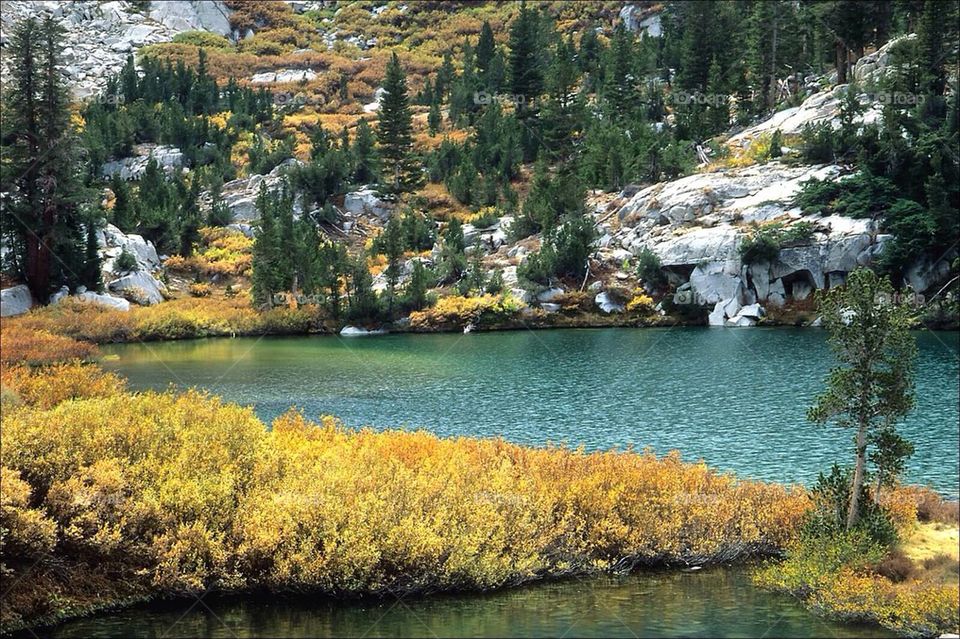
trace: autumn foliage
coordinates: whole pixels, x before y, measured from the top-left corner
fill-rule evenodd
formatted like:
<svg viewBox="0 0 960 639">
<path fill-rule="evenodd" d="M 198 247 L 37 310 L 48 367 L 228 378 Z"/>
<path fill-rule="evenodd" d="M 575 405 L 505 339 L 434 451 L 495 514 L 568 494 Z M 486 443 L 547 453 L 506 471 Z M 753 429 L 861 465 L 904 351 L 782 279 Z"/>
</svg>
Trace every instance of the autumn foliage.
<svg viewBox="0 0 960 639">
<path fill-rule="evenodd" d="M 46 351 L 45 341 L 70 338 L 63 343 L 79 350 L 76 357 L 84 357 L 83 349 L 94 349 L 90 344 L 77 346 L 75 340 L 97 343 L 181 339 L 198 337 L 276 334 L 303 334 L 321 330 L 323 317 L 318 307 L 289 308 L 280 306 L 260 311 L 253 307 L 247 294 L 233 297 L 186 297 L 147 307 L 133 306 L 127 313 L 72 299 L 67 299 L 53 306 L 40 308 L 12 321 L 5 321 L 3 327 L 4 359 L 10 347 L 9 361 L 22 361 L 63 350 L 57 345 Z"/>
<path fill-rule="evenodd" d="M 3 400 L 2 568 L 16 586 L 4 596 L 3 625 L 6 630 L 52 614 L 89 594 L 60 588 L 57 598 L 44 598 L 31 589 L 52 587 L 65 565 L 69 574 L 113 574 L 133 591 L 163 594 L 255 588 L 348 595 L 494 588 L 548 577 L 653 564 L 726 560 L 775 549 L 789 541 L 808 502 L 802 490 L 742 480 L 678 458 L 628 451 L 588 452 L 559 447 L 529 448 L 499 440 L 441 439 L 427 432 L 348 430 L 330 416 L 313 423 L 294 411 L 280 417 L 268 428 L 251 411 L 199 392 L 128 394 L 117 379 L 90 365 L 66 364 L 50 369 L 10 369 L 3 378 L 18 395 Z M 16 580 L 38 560 L 44 581 Z"/>
</svg>

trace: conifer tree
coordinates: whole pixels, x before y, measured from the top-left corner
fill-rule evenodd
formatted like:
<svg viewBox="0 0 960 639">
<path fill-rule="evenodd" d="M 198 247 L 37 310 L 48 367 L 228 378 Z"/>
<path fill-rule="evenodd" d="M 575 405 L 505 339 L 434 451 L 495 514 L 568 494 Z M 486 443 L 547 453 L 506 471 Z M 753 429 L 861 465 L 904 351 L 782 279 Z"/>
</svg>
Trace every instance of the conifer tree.
<svg viewBox="0 0 960 639">
<path fill-rule="evenodd" d="M 381 159 L 383 163 L 384 182 L 393 192 L 411 191 L 420 181 L 420 172 L 419 167 L 413 156 L 412 120 L 408 102 L 406 78 L 395 52 L 388 64 L 383 86 L 384 92 L 380 106 L 377 134 Z"/>
<path fill-rule="evenodd" d="M 491 27 L 488 20 L 483 22 L 476 49 L 476 65 L 477 71 L 480 76 L 485 78 L 490 69 L 491 64 L 496 53 L 496 45 Z"/>
<path fill-rule="evenodd" d="M 342 281 L 345 277 L 348 266 L 348 261 L 346 248 L 342 243 L 327 241 L 319 247 L 319 286 L 324 290 L 328 311 L 334 319 L 339 319 L 342 311 Z"/>
<path fill-rule="evenodd" d="M 431 101 L 427 119 L 428 125 L 428 131 L 431 136 L 435 136 L 439 131 L 442 124 L 442 116 L 439 97 L 434 94 Z"/>
<path fill-rule="evenodd" d="M 7 261 L 26 282 L 35 300 L 45 303 L 52 289 L 62 284 L 75 285 L 85 283 L 86 275 L 100 270 L 87 262 L 93 258 L 87 250 L 87 227 L 98 222 L 83 200 L 85 195 L 79 183 L 74 131 L 69 118 L 67 89 L 60 69 L 63 29 L 52 17 L 41 21 L 29 18 L 17 24 L 5 49 L 9 54 L 11 74 L 4 84 L 4 136 L 7 146 L 0 188 L 7 193 L 2 208 L 2 225 L 11 254 Z"/>
<path fill-rule="evenodd" d="M 432 284 L 430 280 L 430 274 L 426 268 L 420 260 L 416 259 L 413 262 L 413 267 L 410 279 L 405 290 L 405 304 L 411 310 L 421 310 L 428 304 L 428 290 Z"/>
<path fill-rule="evenodd" d="M 455 77 L 455 72 L 450 51 L 448 50 L 444 52 L 441 66 L 437 73 L 436 81 L 434 85 L 434 93 L 441 102 L 448 96 L 453 81 Z"/>
<path fill-rule="evenodd" d="M 509 37 L 509 89 L 521 106 L 519 112 L 530 110 L 530 105 L 535 104 L 543 90 L 543 74 L 540 57 L 539 21 L 536 14 L 522 1 L 519 13 L 511 27 Z"/>
<path fill-rule="evenodd" d="M 366 120 L 361 119 L 357 126 L 352 149 L 353 172 L 352 179 L 355 184 L 366 184 L 376 182 L 380 169 L 379 159 L 375 145 L 375 135 Z"/>
<path fill-rule="evenodd" d="M 375 319 L 379 311 L 377 296 L 373 289 L 373 280 L 364 254 L 359 254 L 350 264 L 349 315 L 355 319 Z"/>
</svg>

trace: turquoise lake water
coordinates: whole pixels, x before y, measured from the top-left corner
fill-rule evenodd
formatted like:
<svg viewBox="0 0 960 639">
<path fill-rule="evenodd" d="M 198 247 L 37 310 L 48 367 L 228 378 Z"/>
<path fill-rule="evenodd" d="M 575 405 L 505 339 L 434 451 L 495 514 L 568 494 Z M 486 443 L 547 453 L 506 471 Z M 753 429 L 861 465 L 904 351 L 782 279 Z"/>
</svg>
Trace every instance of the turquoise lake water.
<svg viewBox="0 0 960 639">
<path fill-rule="evenodd" d="M 135 389 L 197 386 L 207 388 L 229 400 L 251 405 L 267 421 L 294 404 L 310 415 L 334 414 L 352 426 L 425 428 L 444 436 L 500 436 L 517 443 L 561 442 L 590 449 L 633 446 L 663 453 L 677 448 L 688 461 L 701 458 L 714 467 L 754 478 L 809 483 L 834 461 L 849 462 L 853 432 L 833 426 L 819 427 L 806 422 L 805 411 L 821 388 L 833 360 L 822 331 L 809 329 L 760 328 L 742 329 L 668 328 L 528 331 L 431 335 L 393 335 L 361 338 L 315 337 L 215 339 L 113 346 L 104 349 L 118 358 L 105 364 L 128 378 Z M 958 488 L 960 335 L 954 333 L 917 332 L 916 407 L 900 427 L 917 449 L 906 471 L 908 481 L 927 484 L 956 499 Z"/>
</svg>

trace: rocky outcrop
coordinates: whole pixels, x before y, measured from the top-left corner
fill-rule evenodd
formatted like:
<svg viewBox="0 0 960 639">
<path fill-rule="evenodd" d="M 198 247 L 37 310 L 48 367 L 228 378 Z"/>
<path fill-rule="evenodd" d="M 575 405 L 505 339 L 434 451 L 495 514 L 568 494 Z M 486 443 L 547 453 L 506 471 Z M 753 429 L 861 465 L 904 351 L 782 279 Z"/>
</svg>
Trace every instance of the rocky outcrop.
<svg viewBox="0 0 960 639">
<path fill-rule="evenodd" d="M 75 98 L 84 99 L 99 93 L 104 86 L 107 78 L 121 69 L 129 54 L 146 45 L 168 41 L 180 32 L 201 29 L 223 34 L 230 33 L 228 18 L 230 12 L 220 0 L 156 1 L 150 3 L 148 12 L 140 12 L 134 4 L 123 0 L 100 2 L 96 0 L 77 0 L 68 2 L 51 0 L 4 0 L 0 20 L 0 42 L 6 42 L 15 24 L 26 17 L 53 17 L 65 28 L 63 55 L 64 71 L 68 78 Z"/>
<path fill-rule="evenodd" d="M 731 137 L 728 142 L 733 145 L 744 146 L 757 137 L 779 129 L 782 134 L 800 134 L 806 125 L 829 123 L 834 130 L 839 128 L 840 105 L 850 86 L 842 83 L 826 90 L 816 92 L 805 99 L 800 106 L 784 109 L 776 113 L 768 119 Z M 857 115 L 855 121 L 865 125 L 881 120 L 884 101 L 897 97 L 874 93 L 877 83 L 889 72 L 890 50 L 900 42 L 916 37 L 912 34 L 890 41 L 875 52 L 860 59 L 852 69 L 852 75 L 859 85 L 858 101 L 864 108 L 864 112 Z"/>
<path fill-rule="evenodd" d="M 5 317 L 20 315 L 28 312 L 33 305 L 33 300 L 29 288 L 25 285 L 18 285 L 0 291 L 0 316 Z"/>
<path fill-rule="evenodd" d="M 126 274 L 108 283 L 109 290 L 116 293 L 129 300 L 141 305 L 152 305 L 160 303 L 164 300 L 162 285 L 155 277 L 144 271 L 134 271 Z"/>
<path fill-rule="evenodd" d="M 184 158 L 180 149 L 170 146 L 141 145 L 138 149 L 138 155 L 107 162 L 101 166 L 101 176 L 110 177 L 117 175 L 124 180 L 136 180 L 141 177 L 151 159 L 155 160 L 160 167 L 168 172 L 178 168 L 182 167 Z"/>
<path fill-rule="evenodd" d="M 256 208 L 256 200 L 259 194 L 261 184 L 265 186 L 268 192 L 273 193 L 279 192 L 283 181 L 285 172 L 292 166 L 300 164 L 299 160 L 291 158 L 281 163 L 267 174 L 257 174 L 227 182 L 222 187 L 221 196 L 224 203 L 231 212 L 234 222 L 240 224 L 248 223 L 259 219 L 259 213 Z M 294 212 L 298 214 L 303 212 L 299 201 L 294 201 Z M 209 193 L 205 193 L 203 197 L 209 200 Z"/>
<path fill-rule="evenodd" d="M 164 0 L 160 2 L 152 2 L 150 6 L 149 17 L 162 25 L 175 32 L 198 30 L 210 31 L 225 36 L 231 33 L 229 18 L 231 12 L 220 0 Z"/>
<path fill-rule="evenodd" d="M 840 179 L 840 166 L 789 167 L 776 162 L 747 168 L 697 174 L 637 191 L 617 211 L 623 226 L 612 237 L 612 241 L 635 255 L 646 249 L 656 254 L 669 281 L 679 288 L 676 303 L 710 307 L 709 324 L 751 326 L 764 314 L 753 307 L 780 307 L 789 300 L 805 300 L 816 290 L 842 284 L 850 270 L 873 263 L 891 236 L 879 233 L 875 220 L 808 214 L 792 206 L 791 200 L 807 179 Z M 753 224 L 777 222 L 784 233 L 802 221 L 806 231 L 782 246 L 773 262 L 743 263 L 739 248 L 745 236 L 754 233 Z"/>
<path fill-rule="evenodd" d="M 636 5 L 625 5 L 621 10 L 619 14 L 620 19 L 627 30 L 633 32 L 639 32 L 642 37 L 659 37 L 663 34 L 659 12 L 644 11 L 644 9 Z"/>
<path fill-rule="evenodd" d="M 344 211 L 349 214 L 374 216 L 382 220 L 388 219 L 391 215 L 394 207 L 392 203 L 382 198 L 379 192 L 373 189 L 367 187 L 360 190 L 347 193 L 344 199 Z"/>
<path fill-rule="evenodd" d="M 153 243 L 146 240 L 141 236 L 136 234 L 125 234 L 112 224 L 107 224 L 103 231 L 98 232 L 98 241 L 103 271 L 112 272 L 114 261 L 124 250 L 134 256 L 140 269 L 150 271 L 160 268 L 161 264 L 159 257 Z"/>
<path fill-rule="evenodd" d="M 264 72 L 253 75 L 249 80 L 251 84 L 269 84 L 292 83 L 313 80 L 317 75 L 312 69 L 283 69 L 283 70 Z"/>
<path fill-rule="evenodd" d="M 99 233 L 100 255 L 102 262 L 102 278 L 107 290 L 117 293 L 126 299 L 142 305 L 154 305 L 164 300 L 165 287 L 157 277 L 161 272 L 161 262 L 153 244 L 137 234 L 124 234 L 115 226 L 108 224 L 103 231 Z M 133 271 L 118 273 L 115 267 L 116 260 L 123 251 L 133 255 L 136 261 L 137 268 Z"/>
</svg>

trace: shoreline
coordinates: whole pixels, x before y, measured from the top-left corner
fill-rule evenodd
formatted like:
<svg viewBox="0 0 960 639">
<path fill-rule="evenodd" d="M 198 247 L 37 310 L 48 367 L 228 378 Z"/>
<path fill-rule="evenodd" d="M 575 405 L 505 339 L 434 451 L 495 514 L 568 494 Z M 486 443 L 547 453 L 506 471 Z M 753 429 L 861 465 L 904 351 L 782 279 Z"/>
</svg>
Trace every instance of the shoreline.
<svg viewBox="0 0 960 639">
<path fill-rule="evenodd" d="M 693 569 L 719 569 L 726 570 L 745 569 L 766 560 L 782 559 L 784 555 L 782 549 L 749 549 L 738 556 L 689 562 L 666 559 L 639 560 L 624 568 L 584 569 L 556 575 L 545 574 L 491 588 L 466 588 L 406 592 L 400 595 L 405 600 L 449 597 L 453 598 L 478 596 L 581 579 L 599 577 L 682 572 Z M 197 596 L 190 593 L 138 593 L 133 593 L 110 601 L 95 603 L 42 617 L 35 622 L 3 629 L 0 633 L 2 637 L 36 636 L 32 633 L 51 630 L 70 622 L 139 607 L 175 605 L 179 602 L 191 602 Z M 212 589 L 207 592 L 211 597 L 227 600 L 250 601 L 266 600 L 277 601 L 296 601 L 301 598 L 320 599 L 323 603 L 337 605 L 358 605 L 381 602 L 397 594 L 393 592 L 339 595 L 321 590 L 271 590 L 262 586 L 239 590 Z"/>
</svg>

